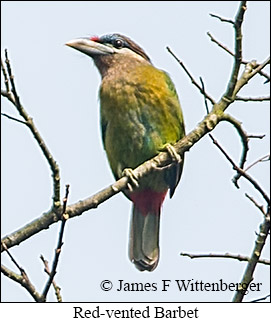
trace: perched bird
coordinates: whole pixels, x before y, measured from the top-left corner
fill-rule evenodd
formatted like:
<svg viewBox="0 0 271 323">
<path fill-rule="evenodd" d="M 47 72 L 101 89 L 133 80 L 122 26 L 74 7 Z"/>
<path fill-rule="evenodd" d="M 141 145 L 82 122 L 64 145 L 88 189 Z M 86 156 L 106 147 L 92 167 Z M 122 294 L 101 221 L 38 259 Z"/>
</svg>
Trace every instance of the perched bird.
<svg viewBox="0 0 271 323">
<path fill-rule="evenodd" d="M 150 59 L 143 49 L 127 37 L 120 34 L 115 33 L 106 35 L 75 39 L 65 44 L 91 57 L 99 71 L 101 75 L 102 81 L 99 92 L 102 136 L 104 147 L 113 173 L 116 179 L 122 178 L 124 169 L 134 169 L 145 161 L 153 157 L 170 144 L 174 144 L 185 135 L 184 123 L 180 105 L 174 85 L 167 73 L 154 67 Z M 151 271 L 155 269 L 159 260 L 159 227 L 161 207 L 169 188 L 171 198 L 180 179 L 183 163 L 183 155 L 182 162 L 173 164 L 176 166 L 163 169 L 152 173 L 139 181 L 139 186 L 124 192 L 127 197 L 133 202 L 129 247 L 129 258 L 141 272 L 145 270 Z"/>
</svg>

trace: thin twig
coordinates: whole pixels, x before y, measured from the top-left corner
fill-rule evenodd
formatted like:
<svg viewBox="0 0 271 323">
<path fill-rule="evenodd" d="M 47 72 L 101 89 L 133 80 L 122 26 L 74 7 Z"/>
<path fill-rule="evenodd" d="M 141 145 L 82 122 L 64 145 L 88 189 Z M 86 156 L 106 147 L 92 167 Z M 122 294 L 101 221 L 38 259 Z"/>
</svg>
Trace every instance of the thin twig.
<svg viewBox="0 0 271 323">
<path fill-rule="evenodd" d="M 19 270 L 20 271 L 22 276 L 26 275 L 25 270 L 20 266 L 19 265 L 15 259 L 9 251 L 5 244 L 6 243 L 1 242 L 1 244 L 11 260 Z"/>
<path fill-rule="evenodd" d="M 26 122 L 13 117 L 8 115 L 9 114 L 3 113 L 1 113 L 2 116 L 7 117 L 7 118 L 20 123 L 27 125 L 27 123 Z"/>
<path fill-rule="evenodd" d="M 266 300 L 268 298 L 270 298 L 270 294 L 268 295 L 267 295 L 264 297 L 259 298 L 252 301 L 250 302 L 258 302 Z"/>
<path fill-rule="evenodd" d="M 17 283 L 18 283 L 27 290 L 32 297 L 33 297 L 36 302 L 41 302 L 43 301 L 41 295 L 37 292 L 35 288 L 31 283 L 27 276 L 23 275 L 25 276 L 19 275 L 17 274 L 3 265 L 1 265 L 1 271 L 4 275 L 10 279 L 11 279 Z"/>
<path fill-rule="evenodd" d="M 233 25 L 235 24 L 234 21 L 230 20 L 232 19 L 227 19 L 211 13 L 209 15 L 212 17 L 219 19 L 222 23 L 223 22 L 229 23 Z"/>
<path fill-rule="evenodd" d="M 237 96 L 236 95 L 235 100 L 240 101 L 249 102 L 247 101 L 257 102 L 270 101 L 270 96 L 266 97 L 241 97 Z"/>
<path fill-rule="evenodd" d="M 231 100 L 233 97 L 234 91 L 237 83 L 240 67 L 242 60 L 242 29 L 241 29 L 246 8 L 246 1 L 241 1 L 235 20 L 234 24 L 235 36 L 235 43 L 234 62 L 232 72 L 228 85 L 226 92 L 226 97 Z"/>
<path fill-rule="evenodd" d="M 262 212 L 265 217 L 266 215 L 266 213 L 263 206 L 258 204 L 255 200 L 255 199 L 250 196 L 246 193 L 245 194 L 245 195 L 258 209 Z"/>
<path fill-rule="evenodd" d="M 6 92 L 9 93 L 10 91 L 8 78 L 6 70 L 2 60 L 2 57 L 1 59 L 1 67 L 4 79 L 4 83 L 6 88 Z"/>
<path fill-rule="evenodd" d="M 185 66 L 183 62 L 175 55 L 169 47 L 166 47 L 166 48 L 171 55 L 173 56 L 183 69 L 190 79 L 192 83 L 193 84 L 199 89 L 202 94 L 204 93 L 203 89 L 202 88 L 195 80 L 188 70 Z M 213 105 L 215 104 L 215 100 L 209 95 L 205 92 L 205 96 L 212 104 Z"/>
<path fill-rule="evenodd" d="M 60 231 L 59 233 L 59 237 L 56 250 L 55 251 L 55 255 L 52 266 L 51 273 L 50 272 L 49 278 L 45 286 L 44 290 L 42 294 L 42 295 L 45 301 L 47 296 L 47 295 L 56 273 L 56 269 L 58 264 L 59 258 L 61 252 L 61 248 L 63 244 L 63 238 L 65 225 L 68 218 L 68 216 L 66 213 L 67 202 L 69 193 L 69 185 L 66 185 L 66 192 L 65 197 L 63 200 L 62 218 Z"/>
<path fill-rule="evenodd" d="M 59 168 L 57 164 L 45 143 L 41 136 L 32 119 L 25 110 L 21 104 L 19 96 L 18 96 L 10 63 L 7 50 L 5 50 L 5 62 L 7 69 L 7 74 L 8 75 L 4 74 L 4 78 L 8 76 L 11 87 L 11 91 L 12 92 L 8 91 L 4 94 L 2 90 L 0 94 L 6 96 L 14 105 L 19 113 L 23 118 L 25 120 L 26 124 L 30 130 L 42 151 L 46 159 L 50 166 L 53 176 L 54 189 L 53 200 L 53 206 L 56 208 L 60 206 L 60 179 Z M 3 74 L 5 70 L 2 68 Z"/>
<path fill-rule="evenodd" d="M 206 96 L 205 87 L 202 77 L 200 77 L 200 79 L 202 87 L 204 98 L 205 106 L 207 114 L 209 114 L 209 109 L 207 100 Z"/>
<path fill-rule="evenodd" d="M 260 73 L 260 72 L 263 68 L 269 64 L 270 64 L 270 57 L 268 57 L 263 63 L 259 64 L 258 64 L 254 61 L 253 60 L 254 69 L 248 76 L 248 77 L 247 81 L 253 77 L 258 73 Z M 237 89 L 239 90 L 237 91 L 239 91 L 241 87 Z M 248 62 L 247 66 L 249 64 Z M 247 83 L 246 81 L 245 85 Z"/>
<path fill-rule="evenodd" d="M 1 268 L 2 273 L 6 275 L 6 276 L 20 284 L 25 288 L 26 288 L 31 295 L 37 302 L 41 302 L 42 298 L 36 290 L 34 286 L 31 282 L 25 270 L 20 266 L 12 255 L 7 248 L 5 244 L 6 243 L 1 242 L 1 244 L 11 260 L 18 269 L 19 270 L 21 275 L 19 275 L 10 270 L 6 267 L 2 265 Z"/>
<path fill-rule="evenodd" d="M 240 168 L 243 169 L 246 161 L 247 155 L 249 149 L 248 142 L 248 136 L 246 132 L 243 129 L 241 125 L 241 122 L 238 121 L 230 115 L 224 113 L 222 117 L 222 119 L 226 121 L 231 123 L 234 126 L 238 133 L 241 139 L 242 143 L 243 149 L 239 165 Z M 238 181 L 241 175 L 238 172 L 235 177 L 234 175 L 233 182 L 237 188 L 239 188 Z"/>
<path fill-rule="evenodd" d="M 207 32 L 207 34 L 210 38 L 211 41 L 215 43 L 221 48 L 232 56 L 236 55 L 224 45 L 217 40 L 212 36 L 210 32 Z M 270 76 L 262 71 L 259 71 L 259 74 L 264 77 L 266 78 L 266 82 L 269 82 L 270 80 Z M 249 62 L 250 61 L 242 60 L 241 64 L 247 65 Z M 256 67 L 260 65 L 258 64 L 257 64 Z"/>
<path fill-rule="evenodd" d="M 226 258 L 235 259 L 241 261 L 246 261 L 246 262 L 250 261 L 250 258 L 246 256 L 238 255 L 234 255 L 229 253 L 221 254 L 212 254 L 214 253 L 206 254 L 196 254 L 182 253 L 179 255 L 184 256 L 186 256 L 192 259 L 197 258 Z M 259 259 L 258 263 L 260 263 L 266 265 L 270 265 L 270 261 L 265 259 Z"/>
<path fill-rule="evenodd" d="M 10 91 L 8 92 L 4 90 L 1 90 L 1 96 L 5 97 L 6 98 L 14 105 L 15 105 L 15 100 L 12 92 Z"/>
<path fill-rule="evenodd" d="M 210 133 L 209 135 L 213 142 L 220 150 L 231 164 L 234 170 L 236 170 L 242 176 L 248 180 L 255 188 L 257 190 L 261 193 L 262 197 L 264 198 L 268 205 L 270 204 L 270 200 L 268 196 L 263 190 L 257 182 L 242 169 L 237 166 L 225 151 L 221 146 L 214 138 Z"/>
<path fill-rule="evenodd" d="M 248 138 L 262 139 L 266 136 L 265 134 L 263 135 L 247 135 Z"/>
<path fill-rule="evenodd" d="M 244 170 L 245 172 L 258 163 L 270 160 L 270 155 L 265 155 L 267 156 L 262 157 L 254 162 L 250 165 Z M 233 178 L 232 180 L 236 187 L 239 188 L 238 181 L 240 179 L 241 175 L 240 173 L 237 173 Z M 245 146 L 244 145 L 245 139 L 243 142 L 243 147 L 244 147 L 243 152 L 242 159 L 245 163 L 246 160 L 246 156 L 248 151 L 248 146 L 249 145 Z M 254 135 L 248 135 L 244 133 L 245 136 L 244 139 L 247 138 L 247 144 L 249 138 L 253 138 L 262 139 L 265 135 L 258 136 Z M 240 166 L 239 166 L 242 170 L 244 167 L 244 163 L 240 163 Z"/>
<path fill-rule="evenodd" d="M 58 286 L 57 285 L 55 281 L 53 280 L 52 282 L 55 292 L 56 297 L 58 302 L 62 302 L 62 298 L 60 292 L 61 288 Z M 50 276 L 51 275 L 51 271 L 50 271 L 48 262 L 43 256 L 42 254 L 40 257 L 43 263 L 45 268 L 44 267 L 44 271 Z"/>
<path fill-rule="evenodd" d="M 227 47 L 214 38 L 210 32 L 207 32 L 207 34 L 210 38 L 211 41 L 215 43 L 221 48 L 232 56 L 234 56 L 234 53 L 230 51 Z"/>
<path fill-rule="evenodd" d="M 268 155 L 270 154 L 266 155 L 260 158 L 254 162 L 245 169 L 245 171 L 249 170 L 249 169 L 257 164 L 257 163 L 270 161 L 270 155 Z"/>
</svg>

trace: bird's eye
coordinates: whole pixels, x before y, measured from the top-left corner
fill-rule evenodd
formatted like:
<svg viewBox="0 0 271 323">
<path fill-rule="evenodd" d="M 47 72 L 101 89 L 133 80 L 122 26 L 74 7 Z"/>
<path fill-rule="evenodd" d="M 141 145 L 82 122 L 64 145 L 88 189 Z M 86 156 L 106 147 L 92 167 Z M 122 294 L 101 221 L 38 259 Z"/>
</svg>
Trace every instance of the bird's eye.
<svg viewBox="0 0 271 323">
<path fill-rule="evenodd" d="M 116 39 L 114 42 L 114 47 L 118 48 L 118 49 L 122 48 L 124 44 L 122 40 L 120 39 Z"/>
</svg>

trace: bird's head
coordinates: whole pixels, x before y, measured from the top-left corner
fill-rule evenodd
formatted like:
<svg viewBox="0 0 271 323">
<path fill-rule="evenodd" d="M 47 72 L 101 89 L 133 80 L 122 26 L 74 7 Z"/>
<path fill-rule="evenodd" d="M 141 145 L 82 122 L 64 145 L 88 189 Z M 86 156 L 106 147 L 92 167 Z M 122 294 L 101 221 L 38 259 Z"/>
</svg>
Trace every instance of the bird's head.
<svg viewBox="0 0 271 323">
<path fill-rule="evenodd" d="M 75 49 L 91 57 L 98 68 L 102 76 L 104 76 L 110 67 L 116 67 L 121 68 L 120 64 L 127 64 L 135 62 L 143 62 L 151 65 L 150 59 L 143 49 L 126 36 L 116 33 L 112 34 L 109 34 L 98 37 L 98 36 L 80 38 L 71 40 L 66 43 L 66 45 Z"/>
</svg>

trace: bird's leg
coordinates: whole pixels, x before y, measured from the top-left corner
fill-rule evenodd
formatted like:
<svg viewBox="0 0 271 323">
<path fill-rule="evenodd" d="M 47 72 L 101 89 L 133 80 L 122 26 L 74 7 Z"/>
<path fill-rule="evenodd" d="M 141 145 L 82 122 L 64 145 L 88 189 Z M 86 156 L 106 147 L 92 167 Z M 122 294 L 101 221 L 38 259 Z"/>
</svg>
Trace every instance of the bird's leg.
<svg viewBox="0 0 271 323">
<path fill-rule="evenodd" d="M 134 189 L 135 188 L 139 187 L 138 180 L 138 179 L 133 170 L 134 169 L 128 168 L 127 168 L 123 170 L 122 175 L 128 177 L 129 181 L 127 182 L 127 186 L 130 192 L 132 192 Z"/>
<path fill-rule="evenodd" d="M 172 162 L 177 163 L 181 163 L 182 159 L 180 155 L 176 152 L 175 148 L 170 144 L 166 144 L 165 149 L 169 154 L 172 160 Z"/>
<path fill-rule="evenodd" d="M 167 151 L 171 158 L 172 163 L 169 164 L 169 165 L 157 167 L 157 166 L 154 167 L 158 170 L 162 170 L 162 171 L 166 169 L 171 168 L 174 164 L 178 164 L 182 162 L 182 160 L 181 156 L 177 153 L 175 149 L 172 145 L 168 143 L 164 147 L 161 151 Z"/>
</svg>

